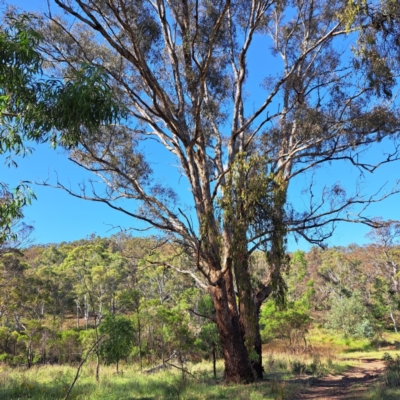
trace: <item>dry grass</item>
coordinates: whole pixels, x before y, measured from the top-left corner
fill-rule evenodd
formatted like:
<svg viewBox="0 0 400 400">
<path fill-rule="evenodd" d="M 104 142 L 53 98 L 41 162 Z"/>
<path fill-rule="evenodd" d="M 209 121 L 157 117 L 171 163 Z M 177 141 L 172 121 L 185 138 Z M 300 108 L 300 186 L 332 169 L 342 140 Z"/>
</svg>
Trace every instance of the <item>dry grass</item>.
<svg viewBox="0 0 400 400">
<path fill-rule="evenodd" d="M 101 367 L 101 376 L 100 383 L 96 383 L 94 376 L 95 366 L 90 363 L 84 366 L 82 374 L 72 392 L 71 399 L 121 400 L 126 399 L 158 400 L 165 399 L 242 399 L 247 400 L 270 399 L 293 399 L 302 388 L 301 384 L 289 383 L 301 375 L 318 376 L 341 373 L 355 365 L 362 359 L 369 358 L 381 359 L 385 351 L 394 356 L 400 352 L 397 345 L 399 337 L 389 333 L 384 338 L 385 348 L 375 348 L 364 341 L 346 341 L 337 338 L 321 330 L 314 330 L 309 335 L 306 348 L 291 348 L 286 341 L 276 340 L 263 346 L 265 380 L 251 385 L 226 385 L 222 383 L 223 364 L 220 360 L 217 365 L 218 376 L 217 380 L 213 379 L 211 362 L 204 362 L 188 366 L 189 373 L 184 378 L 179 370 L 170 370 L 151 375 L 142 374 L 134 365 L 121 365 L 123 372 L 116 376 L 114 367 Z M 75 368 L 68 366 L 49 366 L 35 367 L 29 370 L 23 369 L 14 369 L 3 366 L 0 370 L 0 399 L 14 399 L 51 400 L 63 398 L 75 372 Z M 385 397 L 374 398 L 400 398 L 399 391 L 377 385 L 372 393 L 385 393 Z"/>
</svg>

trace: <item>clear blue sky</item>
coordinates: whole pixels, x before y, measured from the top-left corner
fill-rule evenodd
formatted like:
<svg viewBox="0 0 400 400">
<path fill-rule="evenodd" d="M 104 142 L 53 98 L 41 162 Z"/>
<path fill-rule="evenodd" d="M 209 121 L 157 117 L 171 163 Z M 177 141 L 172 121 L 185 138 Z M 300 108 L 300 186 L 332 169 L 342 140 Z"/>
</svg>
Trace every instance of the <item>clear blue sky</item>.
<svg viewBox="0 0 400 400">
<path fill-rule="evenodd" d="M 112 225 L 127 228 L 135 225 L 135 221 L 117 211 L 110 209 L 105 205 L 77 199 L 59 190 L 34 185 L 38 200 L 25 209 L 26 221 L 35 225 L 35 242 L 40 243 L 52 243 L 76 240 L 94 233 L 100 236 L 105 236 L 118 231 L 110 230 Z M 60 181 L 67 185 L 71 182 L 73 187 L 82 180 L 93 177 L 67 160 L 67 155 L 62 149 L 52 150 L 45 144 L 37 147 L 33 154 L 27 158 L 18 160 L 18 168 L 8 168 L 4 165 L 0 165 L 1 180 L 8 182 L 11 187 L 17 185 L 20 180 L 28 180 L 37 181 L 49 179 L 54 184 L 57 173 Z M 149 146 L 147 150 L 151 153 L 152 167 L 156 172 L 157 179 L 166 180 L 186 198 L 190 195 L 185 181 L 173 166 L 173 160 L 157 148 Z M 340 181 L 351 194 L 357 177 L 353 168 L 345 163 L 326 165 L 317 173 L 316 180 L 318 184 L 316 194 L 326 184 Z M 365 235 L 369 230 L 366 226 L 351 224 L 340 224 L 328 245 L 345 245 L 351 243 L 362 244 L 366 242 Z M 384 166 L 373 174 L 366 175 L 364 183 L 365 192 L 370 193 L 386 182 L 392 183 L 399 178 L 399 163 L 394 163 Z M 400 219 L 399 196 L 395 196 L 382 203 L 371 206 L 366 215 L 371 217 L 378 216 L 387 219 Z M 290 190 L 290 199 L 297 206 L 307 201 L 301 192 L 309 186 L 309 181 L 302 177 L 293 183 Z M 11 3 L 27 11 L 45 11 L 47 0 L 15 0 Z M 387 147 L 383 144 L 369 152 L 368 157 L 375 158 Z M 289 249 L 294 251 L 297 247 L 307 249 L 308 245 L 302 241 L 297 244 L 290 238 Z M 253 88 L 252 96 L 257 95 L 257 88 Z"/>
</svg>

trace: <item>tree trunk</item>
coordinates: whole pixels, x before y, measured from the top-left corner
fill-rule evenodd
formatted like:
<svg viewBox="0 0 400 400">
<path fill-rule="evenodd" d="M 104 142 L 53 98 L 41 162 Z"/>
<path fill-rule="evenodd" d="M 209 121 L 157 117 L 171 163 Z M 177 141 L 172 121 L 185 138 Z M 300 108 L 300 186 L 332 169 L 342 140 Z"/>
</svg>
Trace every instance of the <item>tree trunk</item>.
<svg viewBox="0 0 400 400">
<path fill-rule="evenodd" d="M 96 356 L 96 373 L 95 371 L 96 382 L 99 383 L 99 377 L 100 365 L 99 340 L 98 330 L 97 325 L 98 327 L 96 318 L 95 316 L 95 327 L 96 341 L 97 345 L 94 349 Z"/>
<path fill-rule="evenodd" d="M 392 320 L 394 328 L 395 333 L 397 333 L 398 332 L 397 327 L 396 321 L 393 314 L 392 307 L 390 304 L 390 316 Z"/>
<path fill-rule="evenodd" d="M 259 322 L 259 316 L 261 305 L 272 292 L 275 289 L 278 301 L 284 302 L 286 286 L 282 278 L 281 272 L 285 267 L 288 261 L 285 249 L 285 243 L 286 231 L 284 221 L 285 213 L 283 207 L 285 203 L 287 186 L 280 175 L 276 180 L 276 185 L 274 189 L 274 210 L 270 217 L 273 225 L 273 232 L 271 236 L 271 246 L 268 255 L 268 259 L 270 267 L 271 277 L 267 277 L 268 282 L 257 293 L 253 293 L 251 279 L 249 269 L 249 261 L 247 249 L 246 224 L 245 221 L 240 221 L 244 211 L 239 212 L 236 221 L 236 231 L 233 246 L 234 270 L 239 300 L 240 323 L 246 347 L 250 356 L 250 360 L 253 371 L 257 379 L 263 379 L 263 375 L 264 369 L 262 365 L 262 347 Z"/>
<path fill-rule="evenodd" d="M 255 303 L 254 312 L 254 339 L 253 337 L 254 342 L 253 346 L 254 352 L 256 358 L 253 360 L 251 360 L 254 373 L 257 379 L 263 379 L 264 368 L 262 364 L 262 344 L 260 331 L 259 318 L 259 314 L 260 308 Z"/>
<path fill-rule="evenodd" d="M 141 344 L 141 329 L 140 318 L 139 311 L 137 308 L 137 312 L 138 328 L 138 339 L 139 355 L 140 367 L 141 373 L 143 368 L 142 365 L 142 361 Z"/>
<path fill-rule="evenodd" d="M 237 256 L 234 262 L 235 267 L 234 269 L 239 300 L 239 311 L 241 332 L 249 355 L 251 368 L 254 374 L 257 379 L 262 379 L 263 377 L 262 355 L 261 340 L 259 324 L 258 320 L 259 316 L 252 292 L 252 288 L 248 265 L 247 255 L 244 252 L 243 256 Z"/>
<path fill-rule="evenodd" d="M 96 381 L 98 384 L 99 380 L 100 363 L 100 356 L 98 348 L 96 348 L 96 370 L 95 375 Z"/>
<path fill-rule="evenodd" d="M 225 275 L 217 282 L 215 286 L 211 286 L 210 291 L 214 304 L 216 312 L 216 324 L 218 329 L 225 362 L 225 380 L 228 382 L 241 383 L 249 383 L 254 381 L 254 375 L 250 364 L 247 350 L 245 345 L 240 327 L 238 311 L 233 286 L 233 280 L 231 268 L 227 268 Z"/>
<path fill-rule="evenodd" d="M 27 368 L 30 369 L 32 365 L 32 359 L 33 359 L 32 355 L 32 351 L 31 340 L 28 341 L 27 356 Z"/>
<path fill-rule="evenodd" d="M 263 379 L 262 352 L 260 330 L 258 318 L 259 318 L 259 311 L 261 304 L 257 307 L 256 298 L 253 292 L 251 278 L 249 270 L 249 260 L 247 244 L 247 223 L 241 219 L 245 210 L 242 210 L 238 212 L 234 240 L 232 246 L 232 253 L 236 287 L 238 292 L 240 325 L 242 334 L 249 356 L 252 369 L 254 374 L 257 379 Z"/>
<path fill-rule="evenodd" d="M 85 294 L 84 297 L 84 311 L 86 327 L 86 330 L 88 330 L 88 325 L 89 313 L 89 309 L 87 301 L 87 298 Z"/>
<path fill-rule="evenodd" d="M 78 330 L 80 326 L 79 325 L 79 319 L 80 317 L 79 312 L 80 304 L 78 300 L 76 300 L 76 308 L 77 324 L 77 328 Z"/>
<path fill-rule="evenodd" d="M 215 380 L 217 376 L 216 375 L 216 349 L 215 345 L 213 345 L 213 349 L 212 353 L 213 359 L 213 373 Z"/>
</svg>

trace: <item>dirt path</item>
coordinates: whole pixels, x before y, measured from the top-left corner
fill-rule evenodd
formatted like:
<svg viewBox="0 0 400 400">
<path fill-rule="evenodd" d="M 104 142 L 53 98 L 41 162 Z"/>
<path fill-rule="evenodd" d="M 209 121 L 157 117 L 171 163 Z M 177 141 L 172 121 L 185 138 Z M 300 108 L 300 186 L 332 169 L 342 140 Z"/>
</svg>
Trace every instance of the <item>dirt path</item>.
<svg viewBox="0 0 400 400">
<path fill-rule="evenodd" d="M 352 368 L 342 375 L 328 376 L 321 378 L 310 380 L 308 388 L 298 396 L 299 400 L 309 399 L 328 400 L 343 400 L 360 399 L 362 395 L 367 393 L 371 385 L 375 383 L 379 375 L 383 372 L 384 364 L 381 360 L 361 360 L 362 364 Z"/>
</svg>

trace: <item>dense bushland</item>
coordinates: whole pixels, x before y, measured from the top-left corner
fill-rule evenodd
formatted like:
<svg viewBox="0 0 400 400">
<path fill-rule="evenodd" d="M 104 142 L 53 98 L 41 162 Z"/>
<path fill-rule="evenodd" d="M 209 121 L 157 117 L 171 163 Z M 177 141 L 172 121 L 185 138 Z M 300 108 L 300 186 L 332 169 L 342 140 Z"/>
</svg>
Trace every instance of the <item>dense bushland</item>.
<svg viewBox="0 0 400 400">
<path fill-rule="evenodd" d="M 119 361 L 134 363 L 142 370 L 160 369 L 170 364 L 184 372 L 188 361 L 197 362 L 205 358 L 216 363 L 221 351 L 218 335 L 214 321 L 214 306 L 209 296 L 198 288 L 190 275 L 181 274 L 168 266 L 167 260 L 173 259 L 184 270 L 186 260 L 183 252 L 153 238 L 146 239 L 117 235 L 108 239 L 93 237 L 75 242 L 55 245 L 33 246 L 22 251 L 5 251 L 1 254 L 0 297 L 0 361 L 11 366 L 42 364 L 73 364 L 80 361 L 98 339 L 89 359 L 98 359 L 101 363 L 118 365 Z M 276 339 L 286 340 L 292 353 L 308 351 L 312 345 L 309 332 L 313 325 L 336 332 L 344 338 L 365 338 L 372 342 L 385 330 L 396 330 L 399 317 L 399 295 L 393 288 L 397 275 L 385 276 L 389 253 L 393 264 L 400 255 L 400 251 L 394 245 L 387 254 L 380 245 L 352 246 L 322 250 L 314 247 L 309 253 L 297 251 L 291 255 L 290 267 L 285 273 L 288 290 L 286 306 L 277 306 L 272 299 L 263 304 L 260 320 L 263 343 Z M 263 255 L 255 253 L 251 264 L 253 281 L 257 281 L 260 270 L 267 268 Z"/>
</svg>

